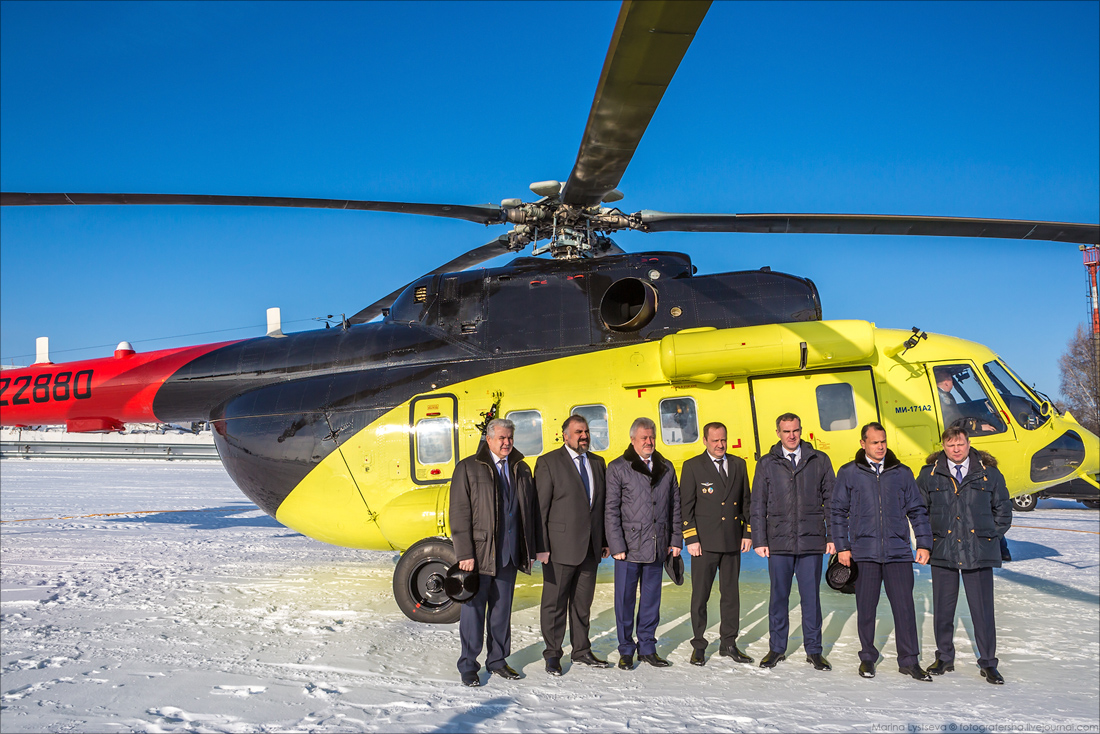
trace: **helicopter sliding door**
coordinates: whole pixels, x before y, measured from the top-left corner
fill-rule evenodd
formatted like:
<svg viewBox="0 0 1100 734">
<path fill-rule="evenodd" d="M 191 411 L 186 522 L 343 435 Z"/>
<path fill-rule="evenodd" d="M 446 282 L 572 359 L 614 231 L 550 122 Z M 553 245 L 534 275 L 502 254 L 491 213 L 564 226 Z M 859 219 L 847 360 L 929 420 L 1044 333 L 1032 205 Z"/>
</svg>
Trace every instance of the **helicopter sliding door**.
<svg viewBox="0 0 1100 734">
<path fill-rule="evenodd" d="M 850 460 L 859 447 L 860 429 L 866 423 L 879 420 L 873 374 L 869 367 L 829 372 L 801 373 L 784 376 L 750 378 L 749 383 L 756 440 L 756 458 L 768 452 L 776 441 L 776 418 L 785 413 L 796 413 L 801 419 L 803 439 L 818 449 L 828 452 L 836 467 Z"/>
<path fill-rule="evenodd" d="M 412 476 L 414 483 L 424 485 L 449 482 L 458 458 L 457 399 L 453 394 L 437 394 L 418 397 L 413 400 L 410 407 L 410 429 L 409 433 L 411 461 L 414 468 Z"/>
</svg>

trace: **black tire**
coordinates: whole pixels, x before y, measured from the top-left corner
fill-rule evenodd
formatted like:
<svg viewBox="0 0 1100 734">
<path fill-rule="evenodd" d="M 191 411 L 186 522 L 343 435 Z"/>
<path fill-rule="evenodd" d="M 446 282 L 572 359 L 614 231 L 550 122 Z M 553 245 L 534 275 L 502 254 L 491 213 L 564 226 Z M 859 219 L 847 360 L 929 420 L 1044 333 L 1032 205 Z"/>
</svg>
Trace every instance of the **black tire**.
<svg viewBox="0 0 1100 734">
<path fill-rule="evenodd" d="M 435 537 L 419 541 L 404 552 L 398 562 L 393 576 L 393 590 L 398 606 L 405 615 L 414 621 L 435 624 L 449 624 L 458 621 L 462 606 L 450 599 L 443 590 L 443 582 L 447 571 L 456 561 L 453 546 L 450 539 Z"/>
<path fill-rule="evenodd" d="M 1081 500 L 1081 503 L 1085 505 L 1088 509 L 1100 509 L 1100 500 Z"/>
<path fill-rule="evenodd" d="M 1038 498 L 1032 494 L 1021 494 L 1010 498 L 1014 511 L 1019 512 L 1029 512 L 1036 509 Z"/>
</svg>

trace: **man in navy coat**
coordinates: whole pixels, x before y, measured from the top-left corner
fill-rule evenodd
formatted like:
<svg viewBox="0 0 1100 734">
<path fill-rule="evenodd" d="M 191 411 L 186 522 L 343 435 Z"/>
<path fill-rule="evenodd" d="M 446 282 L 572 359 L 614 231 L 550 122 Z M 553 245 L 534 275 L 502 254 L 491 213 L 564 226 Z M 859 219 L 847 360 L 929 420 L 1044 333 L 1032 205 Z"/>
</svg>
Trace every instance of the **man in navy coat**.
<svg viewBox="0 0 1100 734">
<path fill-rule="evenodd" d="M 874 644 L 877 605 L 884 585 L 894 619 L 899 672 L 929 683 L 933 678 L 919 665 L 919 650 L 913 598 L 913 554 L 909 540 L 910 522 L 917 541 L 916 562 L 923 565 L 929 561 L 932 538 L 927 509 L 912 472 L 888 449 L 886 431 L 880 423 L 872 422 L 861 428 L 861 446 L 854 461 L 845 464 L 837 474 L 830 510 L 831 535 L 841 564 L 849 566 L 856 561 L 855 584 L 858 634 L 861 644 L 859 674 L 865 678 L 874 678 L 879 651 Z"/>
<path fill-rule="evenodd" d="M 640 417 L 633 422 L 630 431 L 631 442 L 622 456 L 611 462 L 607 470 L 607 493 L 605 513 L 605 531 L 610 552 L 615 560 L 615 610 L 620 656 L 618 668 L 632 670 L 635 652 L 641 660 L 655 667 L 668 667 L 670 663 L 656 653 L 656 630 L 658 626 L 664 562 L 669 554 L 680 555 L 682 544 L 680 501 L 674 465 L 655 451 L 656 425 L 650 418 Z M 636 603 L 638 607 L 637 620 L 637 641 L 634 637 Z"/>
</svg>

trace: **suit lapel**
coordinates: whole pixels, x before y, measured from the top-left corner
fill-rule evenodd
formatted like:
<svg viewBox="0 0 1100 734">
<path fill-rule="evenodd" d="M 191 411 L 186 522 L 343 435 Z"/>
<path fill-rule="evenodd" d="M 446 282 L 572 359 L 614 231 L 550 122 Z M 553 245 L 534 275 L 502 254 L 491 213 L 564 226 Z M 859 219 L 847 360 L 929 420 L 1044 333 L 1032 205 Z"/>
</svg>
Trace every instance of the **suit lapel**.
<svg viewBox="0 0 1100 734">
<path fill-rule="evenodd" d="M 593 456 L 590 451 L 587 455 L 592 471 L 594 481 L 593 492 L 593 498 L 591 510 L 594 514 L 594 521 L 603 522 L 602 509 L 596 510 L 603 507 L 605 487 L 605 472 L 603 462 L 591 460 Z"/>
<path fill-rule="evenodd" d="M 580 497 L 584 497 L 584 487 L 579 472 L 577 464 L 570 455 L 566 447 L 562 446 L 559 450 L 563 470 L 567 472 L 572 478 L 571 483 Z"/>
</svg>

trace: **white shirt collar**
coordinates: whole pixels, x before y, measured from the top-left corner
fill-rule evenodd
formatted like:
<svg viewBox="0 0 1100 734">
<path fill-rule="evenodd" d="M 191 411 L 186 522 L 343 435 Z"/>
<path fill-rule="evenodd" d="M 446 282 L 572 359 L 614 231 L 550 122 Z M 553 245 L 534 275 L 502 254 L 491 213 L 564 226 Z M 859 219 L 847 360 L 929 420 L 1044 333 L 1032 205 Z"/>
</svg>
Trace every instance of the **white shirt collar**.
<svg viewBox="0 0 1100 734">
<path fill-rule="evenodd" d="M 968 475 L 969 471 L 969 453 L 964 461 L 957 464 L 949 459 L 948 460 L 950 473 L 954 476 L 955 474 L 955 466 L 962 466 L 962 476 L 964 477 Z"/>
<path fill-rule="evenodd" d="M 795 455 L 795 463 L 801 463 L 801 444 L 793 450 L 789 450 L 781 444 L 781 449 L 782 449 L 784 458 L 788 460 L 790 459 L 789 454 L 794 453 Z"/>
<path fill-rule="evenodd" d="M 501 459 L 507 461 L 506 457 L 503 457 L 496 454 L 491 449 L 489 453 L 493 456 L 494 460 L 493 462 L 495 466 L 499 466 Z"/>
<path fill-rule="evenodd" d="M 577 457 L 581 455 L 581 453 L 573 450 L 572 448 L 567 445 L 564 445 L 569 455 L 574 462 L 576 461 Z M 587 454 L 587 452 L 584 453 Z"/>
</svg>

